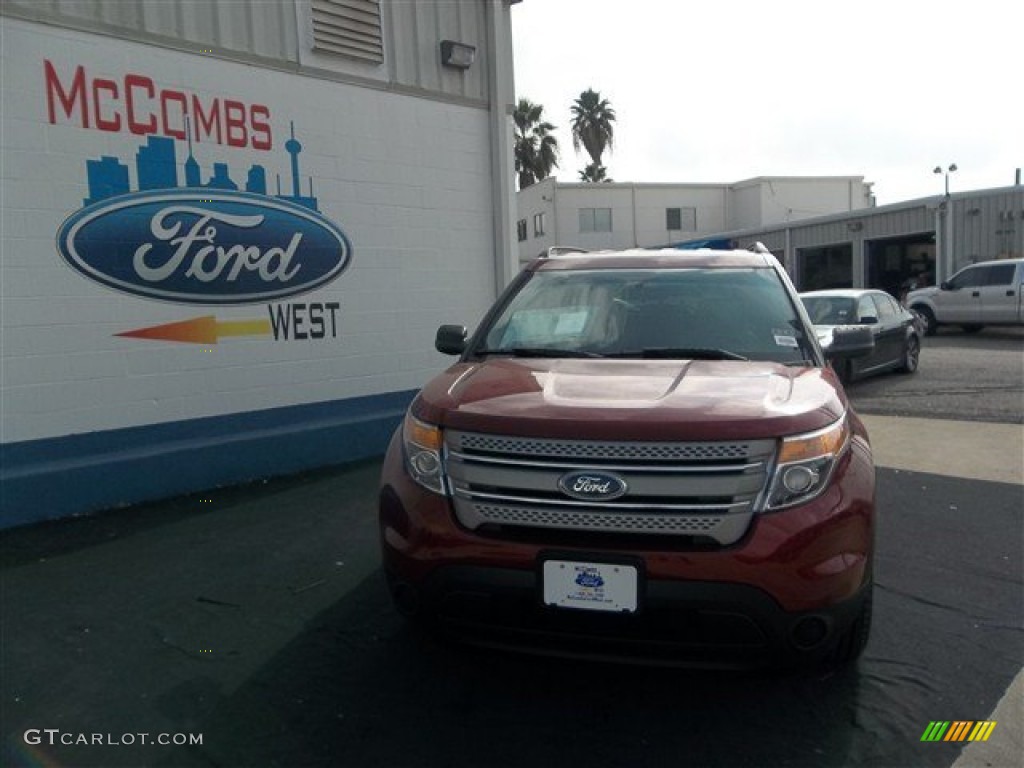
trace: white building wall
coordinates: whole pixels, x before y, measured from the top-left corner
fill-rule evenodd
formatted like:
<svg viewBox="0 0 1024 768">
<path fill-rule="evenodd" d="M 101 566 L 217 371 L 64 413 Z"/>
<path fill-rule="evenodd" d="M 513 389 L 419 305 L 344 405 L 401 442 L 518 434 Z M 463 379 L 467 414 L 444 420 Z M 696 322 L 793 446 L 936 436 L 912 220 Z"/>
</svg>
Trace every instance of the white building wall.
<svg viewBox="0 0 1024 768">
<path fill-rule="evenodd" d="M 813 179 L 772 178 L 758 181 L 760 196 L 760 224 L 764 225 L 787 222 L 871 207 L 870 186 L 858 178 L 823 178 Z M 740 226 L 751 226 L 748 222 Z"/>
<path fill-rule="evenodd" d="M 762 207 L 763 197 L 760 184 L 741 184 L 735 186 L 731 191 L 732 202 L 730 224 L 724 229 L 739 229 L 756 226 L 762 222 Z"/>
<path fill-rule="evenodd" d="M 121 445 L 119 462 L 146 456 L 156 465 L 162 448 L 149 438 L 187 432 L 194 452 L 229 434 L 234 448 L 218 453 L 207 467 L 172 465 L 153 471 L 146 488 L 95 501 L 92 508 L 321 464 L 382 449 L 399 403 L 451 361 L 433 350 L 434 331 L 441 323 L 477 324 L 505 280 L 512 254 L 510 208 L 512 185 L 507 105 L 490 96 L 512 93 L 508 9 L 501 1 L 445 5 L 406 43 L 426 49 L 419 67 L 396 66 L 417 83 L 382 86 L 342 73 L 267 64 L 259 57 L 162 43 L 163 33 L 125 31 L 128 4 L 82 4 L 74 8 L 107 15 L 78 24 L 71 19 L 32 20 L 33 5 L 20 2 L 0 14 L 0 217 L 0 484 L 5 510 L 30 505 L 29 492 L 70 460 L 107 475 L 113 495 L 118 492 L 108 443 Z M 147 146 L 173 147 L 175 194 L 193 190 L 180 230 L 161 236 L 155 216 L 140 231 L 163 249 L 182 236 L 210 203 L 187 180 L 185 114 L 195 106 L 220 116 L 200 131 L 191 115 L 192 153 L 206 187 L 217 163 L 242 192 L 254 165 L 266 170 L 265 201 L 292 196 L 291 129 L 302 150 L 297 153 L 300 198 L 315 197 L 316 215 L 341 231 L 352 247 L 346 269 L 318 287 L 274 298 L 218 303 L 147 296 L 156 283 L 126 289 L 74 265 L 55 245 L 61 225 L 95 204 L 89 163 L 122 168 L 130 198 L 141 190 L 137 159 Z M 218 263 L 239 264 L 239 279 L 258 273 L 255 266 L 219 255 L 271 220 L 261 214 L 262 223 L 235 225 L 206 222 L 218 232 L 184 246 L 187 255 L 171 278 Z M 436 82 L 423 73 L 436 65 L 440 33 L 480 44 L 476 63 L 464 75 L 446 69 Z M 373 414 L 338 415 L 359 398 L 384 398 L 372 437 L 360 425 Z M 85 509 L 62 497 L 24 513 L 41 517 Z M 274 424 L 302 457 L 292 463 L 282 443 L 272 441 L 261 414 L 280 414 Z M 403 37 L 385 3 L 389 59 L 380 71 L 395 70 L 390 46 Z M 237 449 L 251 431 L 252 443 L 279 453 L 273 462 Z M 212 469 L 228 453 L 236 464 L 220 475 Z M 292 421 L 288 408 L 305 417 L 314 411 L 317 424 Z M 231 289 L 226 266 L 212 284 Z M 210 340 L 194 324 L 207 322 L 218 334 Z M 491 44 L 504 58 L 488 60 Z M 153 3 L 131 5 L 150 13 Z"/>
<path fill-rule="evenodd" d="M 673 185 L 651 185 L 636 185 L 636 245 L 643 247 L 663 245 L 684 240 L 699 238 L 705 234 L 723 230 L 725 222 L 727 194 L 721 185 L 688 185 L 684 187 Z M 669 230 L 666 223 L 666 209 L 679 208 L 683 210 L 685 221 L 687 209 L 694 209 L 695 227 Z"/>
<path fill-rule="evenodd" d="M 529 223 L 529 238 L 519 243 L 519 261 L 527 261 L 551 245 L 570 245 L 593 249 L 645 247 L 703 239 L 724 231 L 739 230 L 808 218 L 820 212 L 837 213 L 871 206 L 870 184 L 864 183 L 862 177 L 766 177 L 728 184 L 560 183 L 551 178 L 517 193 L 518 216 Z M 612 208 L 612 232 L 579 232 L 579 209 Z M 689 208 L 695 212 L 692 228 L 667 230 L 665 210 L 670 208 L 682 208 L 684 221 Z M 539 213 L 557 224 L 541 237 L 534 237 L 533 217 Z"/>
<path fill-rule="evenodd" d="M 491 188 L 486 111 L 217 61 L 214 78 L 209 59 L 2 18 L 4 39 L 3 196 L 3 439 L 9 442 L 414 388 L 445 363 L 432 348 L 433 329 L 442 322 L 475 322 L 494 296 Z M 202 143 L 194 148 L 206 175 L 212 162 L 228 162 L 232 178 L 241 182 L 250 163 L 261 163 L 287 183 L 289 157 L 282 148 L 292 122 L 304 148 L 299 158 L 304 189 L 311 179 L 322 210 L 351 238 L 354 254 L 350 268 L 332 284 L 298 302 L 339 303 L 337 337 L 316 342 L 262 338 L 224 339 L 211 352 L 195 346 L 127 340 L 114 334 L 209 314 L 206 309 L 156 302 L 112 291 L 72 270 L 54 253 L 55 231 L 87 198 L 86 161 L 112 155 L 128 165 L 135 189 L 134 157 L 143 141 L 129 133 L 92 130 L 58 113 L 57 125 L 48 122 L 43 62 L 52 61 L 67 83 L 78 65 L 91 77 L 118 81 L 131 72 L 152 78 L 159 86 L 268 106 L 275 148 L 265 152 Z M 266 304 L 215 310 L 219 321 L 267 317 Z M 178 163 L 184 162 L 185 143 L 178 141 Z"/>
<path fill-rule="evenodd" d="M 533 259 L 557 243 L 559 222 L 556 215 L 557 211 L 556 203 L 557 185 L 553 176 L 516 193 L 517 227 L 525 227 L 525 238 L 518 241 L 518 255 L 520 263 Z M 544 225 L 538 233 L 535 228 L 536 217 L 540 217 Z M 565 246 L 573 241 L 560 243 Z"/>
<path fill-rule="evenodd" d="M 556 236 L 559 245 L 572 245 L 590 250 L 628 248 L 634 245 L 633 195 L 631 189 L 611 184 L 582 184 L 576 186 L 570 194 L 563 186 L 558 191 L 557 229 Z M 581 209 L 611 209 L 612 232 L 580 232 L 580 213 Z"/>
</svg>

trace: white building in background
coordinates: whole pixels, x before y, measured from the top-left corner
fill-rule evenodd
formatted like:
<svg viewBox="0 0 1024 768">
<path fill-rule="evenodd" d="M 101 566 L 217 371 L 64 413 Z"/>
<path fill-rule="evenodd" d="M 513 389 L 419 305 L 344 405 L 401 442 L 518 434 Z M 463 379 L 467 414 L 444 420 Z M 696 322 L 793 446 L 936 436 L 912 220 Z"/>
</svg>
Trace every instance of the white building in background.
<svg viewBox="0 0 1024 768">
<path fill-rule="evenodd" d="M 784 264 L 800 290 L 846 287 L 877 287 L 898 296 L 911 282 L 921 285 L 943 282 L 964 266 L 978 261 L 1024 257 L 1024 191 L 1018 171 L 1014 186 L 929 197 L 876 207 L 870 185 L 860 177 L 761 177 L 729 185 L 617 183 L 559 183 L 552 177 L 517 193 L 519 258 L 524 263 L 555 245 L 597 250 L 610 248 L 676 246 L 746 247 L 760 241 Z"/>
<path fill-rule="evenodd" d="M 510 0 L 435 2 L 352 0 L 42 2 L 5 0 L 0 5 L 0 221 L 0 527 L 141 501 L 380 454 L 414 391 L 448 361 L 432 349 L 434 329 L 444 321 L 474 325 L 517 269 L 510 113 L 513 97 Z"/>
<path fill-rule="evenodd" d="M 555 245 L 574 246 L 592 249 L 656 246 L 711 237 L 718 233 L 792 222 L 817 216 L 864 209 L 875 205 L 870 184 L 860 176 L 838 177 L 760 177 L 730 184 L 608 183 L 564 183 L 550 177 L 517 193 L 519 257 L 522 263 Z"/>
</svg>

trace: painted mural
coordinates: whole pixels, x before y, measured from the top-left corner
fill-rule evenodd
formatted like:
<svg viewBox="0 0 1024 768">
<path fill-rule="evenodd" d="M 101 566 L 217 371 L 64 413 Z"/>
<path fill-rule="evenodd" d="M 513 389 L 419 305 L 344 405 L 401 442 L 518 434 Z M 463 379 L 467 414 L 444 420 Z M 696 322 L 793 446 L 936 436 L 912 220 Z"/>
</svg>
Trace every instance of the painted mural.
<svg viewBox="0 0 1024 768">
<path fill-rule="evenodd" d="M 44 65 L 49 120 L 77 121 L 84 128 L 128 132 L 147 137 L 131 159 L 108 155 L 85 160 L 88 194 L 81 209 L 66 219 L 57 232 L 57 251 L 80 275 L 111 289 L 145 299 L 189 305 L 228 306 L 278 301 L 315 291 L 338 278 L 351 263 L 352 245 L 343 230 L 320 212 L 311 177 L 303 194 L 299 156 L 303 149 L 290 122 L 290 136 L 282 145 L 287 157 L 285 179 L 277 172 L 271 193 L 266 163 L 253 163 L 236 182 L 227 162 L 213 162 L 206 171 L 195 155 L 223 145 L 272 151 L 273 143 L 268 107 L 215 98 L 202 103 L 195 94 L 159 89 L 152 79 L 134 73 L 122 81 L 90 77 L 80 65 L 66 83 L 49 60 Z M 213 345 L 226 336 L 267 336 L 277 340 L 336 338 L 339 302 L 267 304 L 265 316 L 225 320 L 210 314 L 118 332 L 119 337 Z M 185 144 L 186 158 L 179 164 L 178 144 Z M 130 188 L 133 169 L 137 184 Z"/>
</svg>

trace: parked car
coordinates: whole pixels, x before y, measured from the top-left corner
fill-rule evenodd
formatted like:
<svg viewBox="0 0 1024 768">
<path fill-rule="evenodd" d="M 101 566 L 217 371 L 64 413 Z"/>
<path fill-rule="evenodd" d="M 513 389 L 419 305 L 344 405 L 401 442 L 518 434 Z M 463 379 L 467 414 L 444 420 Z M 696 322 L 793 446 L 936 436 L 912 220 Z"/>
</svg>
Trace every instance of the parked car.
<svg viewBox="0 0 1024 768">
<path fill-rule="evenodd" d="M 843 663 L 856 659 L 867 642 L 871 624 L 875 517 L 875 476 L 868 436 L 822 350 L 793 286 L 776 259 L 762 247 L 757 252 L 697 250 L 564 253 L 536 260 L 505 291 L 470 338 L 463 326 L 441 326 L 434 346 L 460 359 L 419 392 L 392 441 L 382 469 L 379 518 L 384 570 L 398 610 L 424 624 L 481 644 L 594 658 L 621 658 L 735 666 L 777 661 Z M 869 353 L 874 341 L 867 328 L 835 329 L 828 357 Z"/>
<path fill-rule="evenodd" d="M 1024 325 L 1024 258 L 982 262 L 966 267 L 938 287 L 934 286 L 911 291 L 907 294 L 906 305 L 921 315 L 927 323 L 927 334 L 932 336 L 942 324 L 959 324 L 967 332 L 976 332 L 988 325 Z"/>
<path fill-rule="evenodd" d="M 846 383 L 862 377 L 894 370 L 912 374 L 918 369 L 921 346 L 920 320 L 885 291 L 866 289 L 838 289 L 801 293 L 800 297 L 814 326 L 819 341 L 826 350 L 831 343 L 836 328 L 853 325 L 870 327 L 875 342 L 873 350 L 864 357 L 843 359 L 834 364 L 841 380 Z"/>
</svg>

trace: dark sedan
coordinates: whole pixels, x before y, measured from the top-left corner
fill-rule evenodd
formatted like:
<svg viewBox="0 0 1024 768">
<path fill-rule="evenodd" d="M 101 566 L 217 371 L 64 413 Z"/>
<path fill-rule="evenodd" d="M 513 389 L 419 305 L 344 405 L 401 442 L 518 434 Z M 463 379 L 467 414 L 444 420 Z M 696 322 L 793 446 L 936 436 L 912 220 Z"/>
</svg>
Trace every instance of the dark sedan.
<svg viewBox="0 0 1024 768">
<path fill-rule="evenodd" d="M 890 295 L 880 290 L 858 289 L 838 289 L 801 293 L 800 297 L 814 326 L 820 343 L 826 349 L 831 342 L 833 329 L 840 326 L 862 325 L 871 327 L 875 341 L 874 349 L 867 355 L 837 363 L 836 370 L 844 383 L 866 376 L 893 370 L 905 373 L 914 373 L 918 367 L 921 344 L 921 333 L 915 316 Z"/>
</svg>

